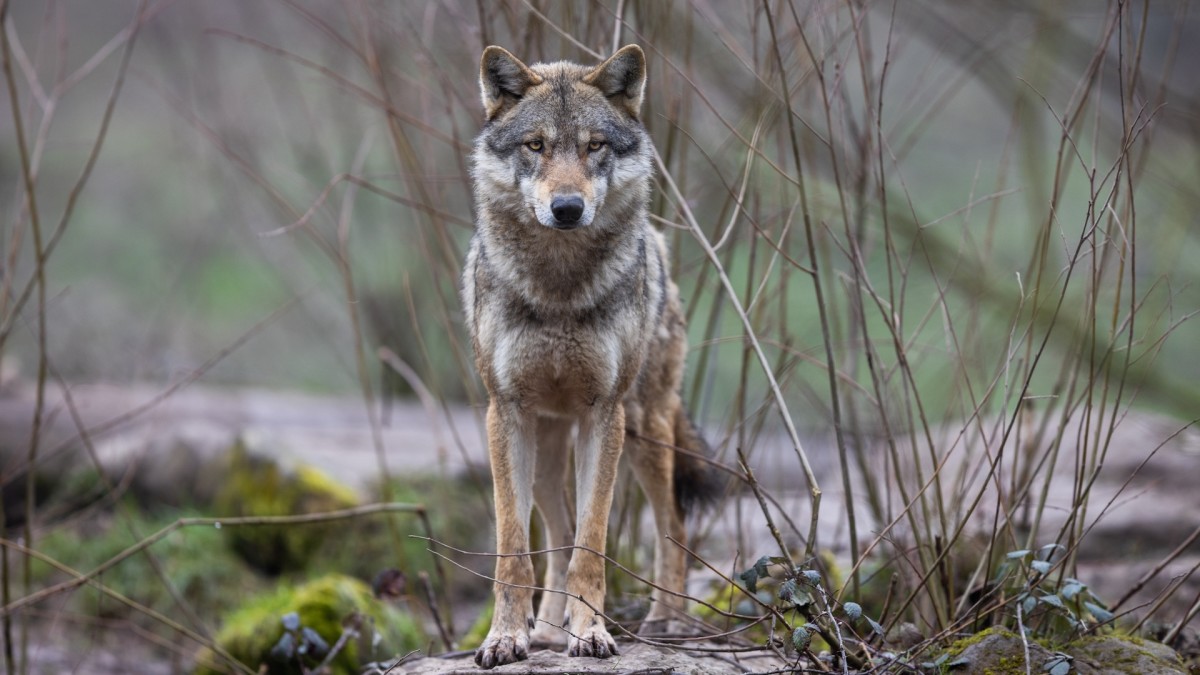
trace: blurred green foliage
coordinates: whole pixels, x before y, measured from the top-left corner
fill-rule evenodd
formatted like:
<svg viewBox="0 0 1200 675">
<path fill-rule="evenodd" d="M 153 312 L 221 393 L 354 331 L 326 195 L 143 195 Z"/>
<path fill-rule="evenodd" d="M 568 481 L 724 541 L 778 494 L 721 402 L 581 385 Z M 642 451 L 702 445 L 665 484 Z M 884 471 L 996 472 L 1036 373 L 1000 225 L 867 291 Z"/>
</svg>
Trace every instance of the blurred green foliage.
<svg viewBox="0 0 1200 675">
<path fill-rule="evenodd" d="M 284 470 L 274 459 L 251 456 L 240 444 L 230 450 L 223 462 L 227 464 L 225 479 L 215 497 L 213 507 L 217 515 L 227 517 L 299 515 L 347 509 L 359 502 L 353 491 L 339 484 L 312 466 L 299 466 L 290 471 Z M 346 528 L 340 523 L 315 523 L 300 525 L 264 525 L 232 528 L 228 536 L 232 547 L 253 567 L 269 575 L 302 569 L 308 565 L 322 542 L 336 532 Z"/>
<path fill-rule="evenodd" d="M 270 675 L 298 675 L 302 672 L 298 663 L 271 658 L 270 653 L 284 631 L 282 620 L 286 614 L 295 612 L 303 626 L 315 630 L 331 648 L 337 644 L 352 614 L 362 616 L 362 627 L 355 630 L 360 635 L 346 641 L 329 665 L 332 675 L 354 675 L 368 661 L 407 652 L 425 645 L 428 640 L 418 622 L 405 612 L 374 598 L 368 585 L 354 578 L 338 575 L 327 575 L 298 586 L 281 585 L 270 591 L 248 599 L 226 618 L 215 642 L 241 662 L 256 667 L 267 663 Z M 206 675 L 227 672 L 218 665 L 222 663 L 210 650 L 199 654 L 195 675 Z"/>
<path fill-rule="evenodd" d="M 267 588 L 266 580 L 252 572 L 228 545 L 226 533 L 214 528 L 184 528 L 172 532 L 146 552 L 136 554 L 98 576 L 97 580 L 110 589 L 142 605 L 167 615 L 177 615 L 182 611 L 172 592 L 198 616 L 212 622 L 241 603 L 247 595 Z M 39 549 L 43 554 L 80 573 L 87 573 L 114 558 L 141 539 L 194 512 L 175 512 L 149 515 L 132 508 L 122 508 L 120 514 L 108 513 L 54 529 L 39 541 Z M 80 615 L 135 620 L 146 626 L 154 625 L 153 620 L 97 589 L 85 585 L 71 593 L 69 607 Z M 70 578 L 45 562 L 34 563 L 34 577 L 41 585 Z"/>
</svg>

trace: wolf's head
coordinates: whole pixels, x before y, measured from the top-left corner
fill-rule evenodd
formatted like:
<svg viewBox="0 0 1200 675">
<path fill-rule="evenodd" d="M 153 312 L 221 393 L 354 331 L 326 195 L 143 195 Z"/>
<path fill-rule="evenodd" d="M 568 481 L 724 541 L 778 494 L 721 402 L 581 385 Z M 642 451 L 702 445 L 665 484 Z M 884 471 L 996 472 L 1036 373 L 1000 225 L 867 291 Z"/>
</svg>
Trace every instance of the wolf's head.
<svg viewBox="0 0 1200 675">
<path fill-rule="evenodd" d="M 639 119 L 646 77 L 645 55 L 637 45 L 628 45 L 597 66 L 588 67 L 566 62 L 526 65 L 504 49 L 493 46 L 486 48 L 481 58 L 480 83 L 486 123 L 474 150 L 474 175 L 479 206 L 507 218 L 560 230 L 612 225 L 605 213 L 627 212 L 629 207 L 641 208 L 648 196 L 651 158 L 648 137 Z"/>
</svg>

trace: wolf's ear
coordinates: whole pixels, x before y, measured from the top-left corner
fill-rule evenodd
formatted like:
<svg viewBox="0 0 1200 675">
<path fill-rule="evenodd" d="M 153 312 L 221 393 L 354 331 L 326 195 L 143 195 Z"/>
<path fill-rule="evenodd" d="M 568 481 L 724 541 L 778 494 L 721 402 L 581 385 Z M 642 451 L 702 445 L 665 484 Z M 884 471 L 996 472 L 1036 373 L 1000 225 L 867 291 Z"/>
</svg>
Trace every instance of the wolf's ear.
<svg viewBox="0 0 1200 675">
<path fill-rule="evenodd" d="M 637 118 L 640 113 L 646 79 L 646 63 L 644 54 L 641 48 L 633 43 L 622 48 L 603 63 L 594 69 L 583 78 L 584 82 L 599 89 L 617 105 L 627 110 L 632 117 Z"/>
<path fill-rule="evenodd" d="M 542 82 L 542 77 L 536 74 L 509 52 L 499 46 L 489 46 L 483 52 L 480 65 L 480 83 L 483 105 L 487 119 L 491 120 L 522 97 L 528 88 Z"/>
</svg>

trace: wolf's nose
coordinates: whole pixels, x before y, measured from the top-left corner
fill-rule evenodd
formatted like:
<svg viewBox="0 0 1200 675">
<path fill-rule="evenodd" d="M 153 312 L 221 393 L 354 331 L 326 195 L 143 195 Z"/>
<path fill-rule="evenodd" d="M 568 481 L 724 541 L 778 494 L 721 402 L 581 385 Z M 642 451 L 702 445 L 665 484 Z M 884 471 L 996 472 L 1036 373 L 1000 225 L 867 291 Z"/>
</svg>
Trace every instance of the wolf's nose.
<svg viewBox="0 0 1200 675">
<path fill-rule="evenodd" d="M 552 214 L 558 223 L 567 224 L 572 224 L 578 222 L 582 216 L 585 206 L 583 199 L 578 196 L 573 195 L 564 197 L 556 197 L 552 200 L 551 207 Z"/>
</svg>

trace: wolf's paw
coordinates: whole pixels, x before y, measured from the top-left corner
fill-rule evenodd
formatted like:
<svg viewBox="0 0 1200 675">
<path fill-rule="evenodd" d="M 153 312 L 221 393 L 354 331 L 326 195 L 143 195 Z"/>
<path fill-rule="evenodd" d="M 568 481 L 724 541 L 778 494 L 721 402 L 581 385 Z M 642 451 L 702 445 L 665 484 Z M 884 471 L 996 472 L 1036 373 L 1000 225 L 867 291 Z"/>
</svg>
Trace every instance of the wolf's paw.
<svg viewBox="0 0 1200 675">
<path fill-rule="evenodd" d="M 600 658 L 605 658 L 619 654 L 614 640 L 600 622 L 570 636 L 568 640 L 568 655 L 572 657 L 585 656 Z"/>
<path fill-rule="evenodd" d="M 491 632 L 476 651 L 474 659 L 477 665 L 485 669 L 507 664 L 526 659 L 528 655 L 529 638 L 524 632 L 513 634 L 492 634 Z"/>
</svg>

